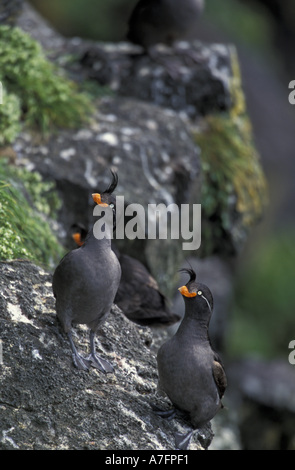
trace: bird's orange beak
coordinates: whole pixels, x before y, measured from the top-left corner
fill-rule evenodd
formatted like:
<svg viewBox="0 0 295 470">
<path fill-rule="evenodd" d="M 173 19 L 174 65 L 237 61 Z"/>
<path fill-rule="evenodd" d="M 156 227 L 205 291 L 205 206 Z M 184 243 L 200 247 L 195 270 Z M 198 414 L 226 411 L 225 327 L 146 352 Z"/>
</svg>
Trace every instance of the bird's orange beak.
<svg viewBox="0 0 295 470">
<path fill-rule="evenodd" d="M 190 293 L 188 290 L 189 289 L 185 286 L 183 286 L 178 289 L 182 295 L 189 298 L 196 297 L 197 295 L 197 293 L 195 292 Z"/>
<path fill-rule="evenodd" d="M 93 192 L 92 197 L 95 203 L 103 207 L 108 207 L 108 204 L 107 203 L 103 203 L 101 199 L 101 195 L 98 193 L 94 193 Z"/>
<path fill-rule="evenodd" d="M 81 239 L 81 234 L 77 232 L 78 233 L 74 233 L 72 236 L 72 237 L 77 245 L 80 246 L 82 246 L 84 242 Z"/>
</svg>

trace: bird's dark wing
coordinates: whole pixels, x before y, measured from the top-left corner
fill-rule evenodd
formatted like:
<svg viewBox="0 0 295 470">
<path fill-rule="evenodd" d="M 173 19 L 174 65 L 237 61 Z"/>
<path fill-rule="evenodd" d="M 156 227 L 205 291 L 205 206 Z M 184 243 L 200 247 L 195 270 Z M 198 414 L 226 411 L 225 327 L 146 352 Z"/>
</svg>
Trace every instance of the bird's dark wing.
<svg viewBox="0 0 295 470">
<path fill-rule="evenodd" d="M 53 275 L 52 282 L 52 286 L 54 297 L 58 296 L 57 295 L 58 290 L 60 282 L 60 272 L 62 269 L 61 267 L 65 260 L 65 264 L 67 260 L 70 256 L 70 252 L 67 252 L 62 258 L 56 268 Z"/>
<path fill-rule="evenodd" d="M 146 14 L 150 12 L 149 11 L 154 9 L 154 3 L 155 3 L 156 6 L 158 4 L 154 2 L 150 0 L 139 0 L 139 1 L 135 6 L 130 16 L 129 23 L 129 25 L 140 19 L 142 15 L 148 15 Z"/>
<path fill-rule="evenodd" d="M 157 283 L 142 263 L 135 259 L 127 255 L 120 255 L 120 260 L 122 272 L 121 282 L 117 293 L 115 301 L 128 318 L 141 325 L 167 325 L 172 324 L 180 320 L 180 316 L 174 314 L 168 309 L 165 297 L 160 291 Z"/>
<path fill-rule="evenodd" d="M 220 358 L 217 353 L 214 353 L 213 368 L 213 375 L 215 382 L 217 386 L 220 399 L 222 398 L 224 394 L 227 387 L 227 380 L 224 368 Z"/>
<path fill-rule="evenodd" d="M 127 33 L 127 39 L 136 44 L 141 44 L 142 46 L 142 41 L 144 33 L 144 28 L 147 26 L 152 27 L 156 25 L 160 27 L 159 10 L 160 6 L 159 5 L 160 1 L 148 0 L 140 0 L 136 5 L 130 16 L 128 23 L 129 29 Z"/>
</svg>

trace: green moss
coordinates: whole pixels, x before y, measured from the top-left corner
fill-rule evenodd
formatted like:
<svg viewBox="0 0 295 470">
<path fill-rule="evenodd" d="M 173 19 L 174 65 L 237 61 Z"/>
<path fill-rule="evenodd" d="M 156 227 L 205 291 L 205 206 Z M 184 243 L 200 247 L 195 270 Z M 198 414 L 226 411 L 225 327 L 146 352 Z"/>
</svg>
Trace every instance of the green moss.
<svg viewBox="0 0 295 470">
<path fill-rule="evenodd" d="M 85 80 L 81 86 L 82 91 L 87 93 L 91 98 L 91 99 L 96 100 L 106 96 L 114 97 L 117 94 L 107 85 L 100 85 L 97 81 L 93 80 Z"/>
<path fill-rule="evenodd" d="M 21 129 L 21 123 L 20 125 L 21 116 L 20 101 L 16 95 L 7 93 L 5 88 L 3 86 L 2 93 L 3 97 L 3 101 L 5 101 L 5 105 L 0 103 L 0 146 L 5 144 L 13 142 L 19 133 Z M 0 74 L 1 76 L 1 69 Z"/>
<path fill-rule="evenodd" d="M 49 265 L 58 260 L 62 254 L 62 249 L 51 229 L 46 216 L 52 217 L 57 209 L 59 202 L 52 183 L 42 183 L 39 173 L 31 173 L 23 169 L 16 169 L 10 166 L 2 160 L 0 162 L 0 260 L 8 260 L 18 258 L 28 259 L 38 263 Z"/>
<path fill-rule="evenodd" d="M 0 79 L 5 90 L 3 103 L 0 107 L 1 116 L 6 116 L 5 123 L 1 118 L 0 130 L 2 137 L 2 142 L 8 143 L 14 140 L 17 130 L 16 122 L 21 115 L 24 122 L 28 125 L 44 132 L 51 130 L 57 127 L 75 127 L 81 124 L 89 115 L 92 109 L 90 101 L 87 95 L 78 92 L 76 85 L 65 77 L 60 70 L 47 60 L 40 45 L 27 34 L 19 29 L 6 26 L 0 26 Z"/>
<path fill-rule="evenodd" d="M 195 134 L 196 142 L 200 146 L 203 175 L 204 179 L 201 198 L 204 219 L 205 223 L 203 233 L 209 253 L 213 251 L 216 241 L 232 231 L 233 225 L 238 224 L 240 233 L 247 231 L 261 218 L 267 201 L 267 185 L 259 156 L 254 144 L 251 124 L 246 111 L 245 99 L 242 89 L 239 68 L 237 58 L 233 49 L 232 53 L 233 77 L 231 86 L 233 106 L 229 112 L 221 114 L 207 116 L 202 123 L 202 132 Z M 211 227 L 206 226 L 206 221 L 214 220 L 214 234 Z"/>
<path fill-rule="evenodd" d="M 209 217 L 221 211 L 221 218 L 223 222 L 224 228 L 229 228 L 227 222 L 227 214 L 231 201 L 235 198 L 235 209 L 242 218 L 243 224 L 247 226 L 252 224 L 261 216 L 264 206 L 266 185 L 263 172 L 256 152 L 249 137 L 249 122 L 246 117 L 238 123 L 233 122 L 230 116 L 211 116 L 206 119 L 206 128 L 202 135 L 198 136 L 197 140 L 202 150 L 202 165 L 206 182 L 203 191 L 203 197 L 204 209 Z"/>
</svg>

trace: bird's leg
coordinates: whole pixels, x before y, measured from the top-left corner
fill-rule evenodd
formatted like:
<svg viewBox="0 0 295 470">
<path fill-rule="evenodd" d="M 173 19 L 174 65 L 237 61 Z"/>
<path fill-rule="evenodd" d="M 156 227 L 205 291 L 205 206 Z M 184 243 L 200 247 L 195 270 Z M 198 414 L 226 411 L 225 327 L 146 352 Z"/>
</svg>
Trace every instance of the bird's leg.
<svg viewBox="0 0 295 470">
<path fill-rule="evenodd" d="M 89 360 L 92 366 L 98 369 L 104 373 L 113 373 L 114 371 L 113 366 L 107 361 L 101 358 L 96 354 L 95 347 L 95 334 L 91 329 L 90 332 L 90 344 L 91 352 L 87 359 Z"/>
<path fill-rule="evenodd" d="M 71 331 L 68 332 L 68 337 L 72 351 L 72 356 L 74 364 L 78 369 L 88 371 L 90 367 L 91 363 L 90 361 L 82 357 L 78 352 L 75 345 L 73 340 Z"/>
<path fill-rule="evenodd" d="M 175 417 L 176 413 L 176 409 L 174 408 L 172 408 L 168 410 L 163 410 L 159 408 L 155 405 L 152 405 L 153 412 L 158 416 L 159 416 L 164 419 L 171 420 Z"/>
<path fill-rule="evenodd" d="M 193 434 L 193 430 L 192 430 L 185 434 L 177 433 L 175 433 L 175 448 L 178 450 L 187 450 L 190 444 L 191 439 Z"/>
</svg>

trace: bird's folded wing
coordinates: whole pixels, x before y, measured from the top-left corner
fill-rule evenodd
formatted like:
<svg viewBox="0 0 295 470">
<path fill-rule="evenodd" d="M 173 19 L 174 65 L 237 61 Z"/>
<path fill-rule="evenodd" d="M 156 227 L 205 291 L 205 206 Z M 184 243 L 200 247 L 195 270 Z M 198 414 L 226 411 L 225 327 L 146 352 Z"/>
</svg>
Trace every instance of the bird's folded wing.
<svg viewBox="0 0 295 470">
<path fill-rule="evenodd" d="M 226 389 L 227 385 L 227 380 L 225 372 L 223 366 L 219 360 L 218 361 L 219 357 L 215 357 L 213 363 L 213 376 L 218 389 L 219 397 L 222 398 Z"/>
</svg>

